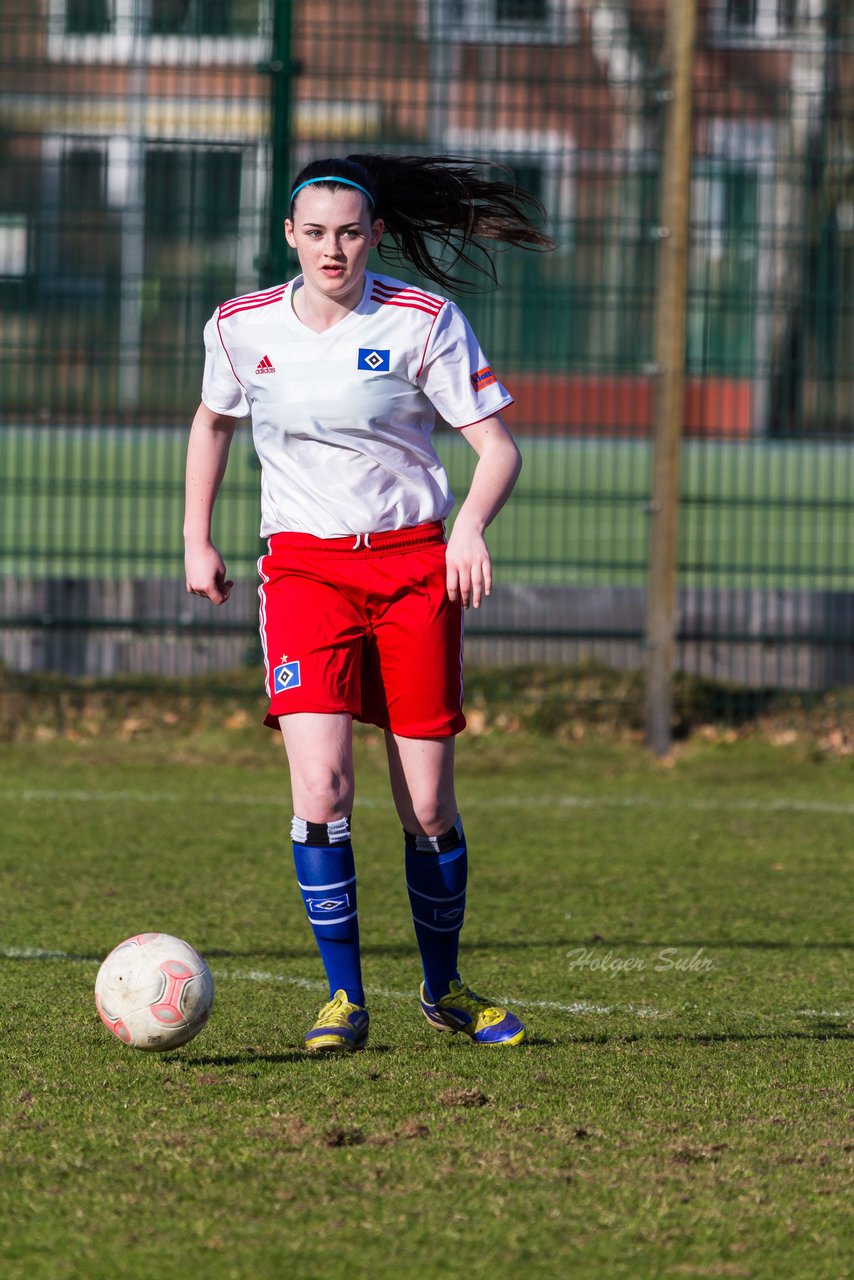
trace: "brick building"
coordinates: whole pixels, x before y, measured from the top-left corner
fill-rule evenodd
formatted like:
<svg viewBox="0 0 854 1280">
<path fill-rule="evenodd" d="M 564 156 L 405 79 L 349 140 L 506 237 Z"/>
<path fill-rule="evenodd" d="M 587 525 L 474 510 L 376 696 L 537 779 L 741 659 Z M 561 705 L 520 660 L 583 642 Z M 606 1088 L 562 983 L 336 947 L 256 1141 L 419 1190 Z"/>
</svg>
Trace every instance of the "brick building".
<svg viewBox="0 0 854 1280">
<path fill-rule="evenodd" d="M 520 429 L 643 432 L 649 423 L 664 64 L 663 0 L 397 0 L 318 0 L 311 4 L 255 0 L 2 0 L 1 15 L 3 185 L 0 194 L 0 294 L 6 318 L 0 361 L 7 408 L 17 416 L 180 420 L 198 391 L 201 325 L 219 298 L 254 288 L 269 270 L 274 176 L 316 154 L 373 149 L 452 151 L 504 164 L 543 199 L 559 249 L 547 258 L 509 255 L 501 271 L 503 289 L 465 302 L 484 341 L 517 393 Z M 850 298 L 854 284 L 853 23 L 832 0 L 806 7 L 791 0 L 710 0 L 700 6 L 695 72 L 692 287 L 688 333 L 688 428 L 741 434 L 803 424 L 818 431 L 850 429 L 854 416 Z M 277 130 L 289 133 L 291 149 L 276 145 Z M 271 102 L 278 81 L 278 119 Z"/>
</svg>

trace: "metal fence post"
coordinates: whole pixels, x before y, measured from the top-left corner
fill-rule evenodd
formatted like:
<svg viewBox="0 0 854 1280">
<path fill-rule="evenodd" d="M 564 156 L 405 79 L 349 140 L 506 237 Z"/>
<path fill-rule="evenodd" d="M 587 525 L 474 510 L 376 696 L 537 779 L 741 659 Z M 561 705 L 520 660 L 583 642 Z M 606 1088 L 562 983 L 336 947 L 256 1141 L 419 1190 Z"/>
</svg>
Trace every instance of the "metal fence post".
<svg viewBox="0 0 854 1280">
<path fill-rule="evenodd" d="M 271 127 L 270 134 L 271 168 L 269 192 L 268 245 L 267 253 L 259 266 L 262 286 L 266 287 L 286 279 L 288 272 L 288 252 L 284 235 L 283 220 L 287 213 L 291 178 L 291 145 L 292 81 L 295 68 L 292 57 L 293 0 L 274 0 L 272 51 L 270 61 L 260 67 L 271 76 Z"/>
<path fill-rule="evenodd" d="M 661 225 L 655 320 L 657 380 L 654 429 L 645 633 L 646 651 L 645 723 L 647 744 L 660 756 L 670 749 L 677 612 L 677 545 L 680 453 L 684 408 L 686 307 L 690 229 L 690 179 L 692 144 L 691 113 L 693 59 L 697 0 L 668 0 L 668 42 L 669 74 L 662 176 Z"/>
<path fill-rule="evenodd" d="M 143 281 L 145 270 L 145 235 L 147 92 L 148 70 L 145 55 L 142 6 L 139 0 L 132 0 L 129 12 L 131 20 L 131 53 L 128 67 L 126 157 L 126 177 L 121 218 L 119 344 L 118 399 L 120 411 L 132 414 L 138 408 L 141 382 L 143 307 Z"/>
</svg>

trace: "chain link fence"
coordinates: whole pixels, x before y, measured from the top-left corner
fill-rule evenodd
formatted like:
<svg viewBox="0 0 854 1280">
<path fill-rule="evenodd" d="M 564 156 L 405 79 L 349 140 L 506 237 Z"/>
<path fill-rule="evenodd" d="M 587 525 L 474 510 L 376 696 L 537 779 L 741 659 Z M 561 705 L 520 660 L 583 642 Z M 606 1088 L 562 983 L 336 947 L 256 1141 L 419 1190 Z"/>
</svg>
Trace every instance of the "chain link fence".
<svg viewBox="0 0 854 1280">
<path fill-rule="evenodd" d="M 183 446 L 201 386 L 203 324 L 218 302 L 293 273 L 280 227 L 291 176 L 308 158 L 367 150 L 467 155 L 502 167 L 543 200 L 558 250 L 546 256 L 506 253 L 499 264 L 500 289 L 471 292 L 461 302 L 516 403 L 509 415 L 527 462 L 515 496 L 491 532 L 498 589 L 466 633 L 470 662 L 575 670 L 580 662 L 632 673 L 643 664 L 651 429 L 655 400 L 654 325 L 662 141 L 668 74 L 663 2 L 564 0 L 293 0 L 0 0 L 0 402 L 0 661 L 9 671 L 77 676 L 194 675 L 239 668 L 256 660 L 257 469 L 247 429 L 239 432 L 220 502 L 215 535 L 238 586 L 225 611 L 183 593 L 181 536 Z M 854 683 L 854 16 L 843 0 L 712 0 L 700 6 L 694 68 L 691 246 L 680 511 L 678 656 L 681 671 L 747 690 L 824 690 Z M 438 440 L 458 497 L 464 496 L 474 458 L 450 431 Z M 637 681 L 626 680 L 622 697 L 638 698 Z"/>
</svg>

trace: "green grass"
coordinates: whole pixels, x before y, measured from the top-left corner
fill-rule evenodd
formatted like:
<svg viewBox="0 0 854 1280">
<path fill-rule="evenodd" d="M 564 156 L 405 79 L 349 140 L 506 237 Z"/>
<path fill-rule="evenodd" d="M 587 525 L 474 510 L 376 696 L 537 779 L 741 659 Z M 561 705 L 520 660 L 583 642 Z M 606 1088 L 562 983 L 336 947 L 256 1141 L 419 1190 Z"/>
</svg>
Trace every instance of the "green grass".
<svg viewBox="0 0 854 1280">
<path fill-rule="evenodd" d="M 92 738 L 81 713 L 77 742 L 52 737 L 0 747 L 3 838 L 0 871 L 3 994 L 0 1237 L 3 1280 L 141 1280 L 150 1276 L 274 1280 L 284 1277 L 609 1277 L 643 1280 L 667 1276 L 843 1277 L 851 1274 L 844 1227 L 851 1170 L 850 856 L 854 790 L 851 758 L 831 759 L 805 741 L 694 743 L 665 769 L 634 746 L 589 740 L 575 747 L 521 734 L 468 737 L 460 745 L 460 789 L 473 860 L 463 968 L 471 983 L 511 999 L 530 1027 L 530 1044 L 517 1051 L 487 1051 L 431 1031 L 414 998 L 419 976 L 403 882 L 399 827 L 388 805 L 381 748 L 374 734 L 359 732 L 356 835 L 365 972 L 373 1021 L 367 1052 L 342 1061 L 312 1061 L 299 1048 L 324 993 L 292 873 L 286 776 L 275 735 L 244 728 Z M 213 1019 L 185 1050 L 162 1057 L 133 1053 L 111 1038 L 95 1016 L 91 990 L 100 957 L 123 936 L 151 927 L 185 935 L 208 956 L 218 987 Z"/>
<path fill-rule="evenodd" d="M 184 433 L 172 430 L 27 427 L 0 431 L 0 573 L 38 576 L 181 576 Z M 854 446 L 847 444 L 687 441 L 683 450 L 680 568 L 682 585 L 854 590 L 851 557 Z M 646 574 L 650 452 L 646 442 L 619 440 L 521 440 L 526 462 L 517 490 L 489 537 L 501 581 L 553 584 L 642 585 Z M 235 437 L 230 465 L 218 506 L 216 536 L 233 572 L 254 578 L 258 553 L 258 469 L 246 426 Z M 459 436 L 442 432 L 436 440 L 458 498 L 465 494 L 475 456 Z"/>
</svg>

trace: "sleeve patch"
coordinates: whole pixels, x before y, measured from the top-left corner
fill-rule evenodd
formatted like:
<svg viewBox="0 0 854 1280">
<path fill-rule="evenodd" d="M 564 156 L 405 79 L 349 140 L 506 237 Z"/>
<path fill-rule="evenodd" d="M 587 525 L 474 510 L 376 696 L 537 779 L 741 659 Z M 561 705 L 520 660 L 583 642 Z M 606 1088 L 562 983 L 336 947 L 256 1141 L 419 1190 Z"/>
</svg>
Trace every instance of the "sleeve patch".
<svg viewBox="0 0 854 1280">
<path fill-rule="evenodd" d="M 487 366 L 470 375 L 473 389 L 478 392 L 498 382 L 491 368 Z"/>
</svg>

